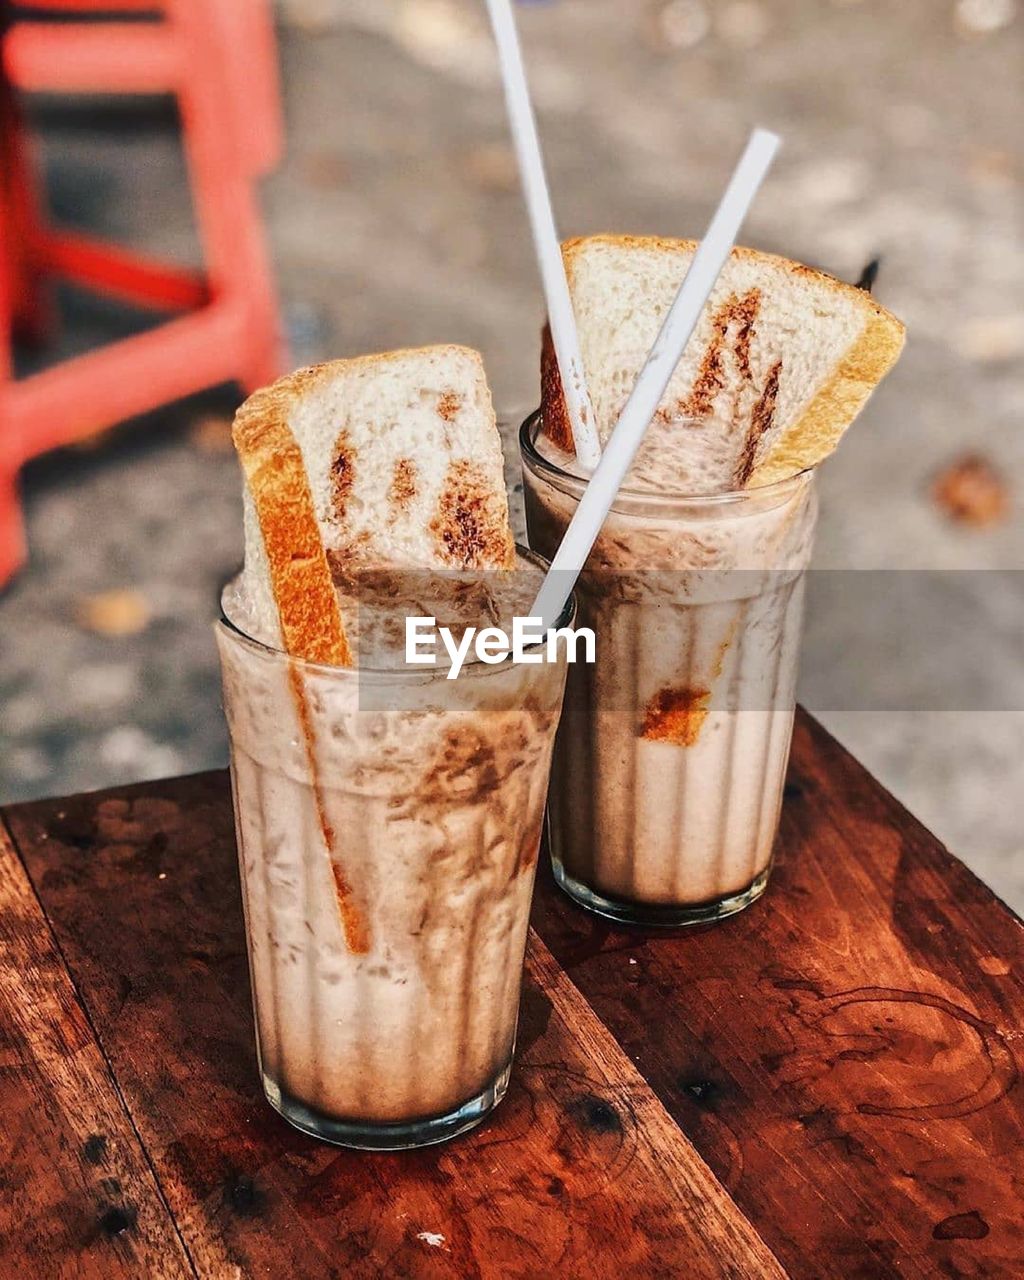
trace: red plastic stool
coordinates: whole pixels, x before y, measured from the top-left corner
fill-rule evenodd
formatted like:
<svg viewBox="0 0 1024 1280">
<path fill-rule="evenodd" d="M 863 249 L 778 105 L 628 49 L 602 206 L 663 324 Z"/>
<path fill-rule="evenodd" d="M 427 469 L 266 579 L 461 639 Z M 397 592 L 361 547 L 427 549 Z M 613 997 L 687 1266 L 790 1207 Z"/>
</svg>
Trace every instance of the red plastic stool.
<svg viewBox="0 0 1024 1280">
<path fill-rule="evenodd" d="M 286 360 L 265 237 L 256 199 L 256 179 L 277 164 L 283 137 L 271 11 L 263 0 L 29 0 L 31 8 L 82 14 L 116 14 L 111 22 L 7 20 L 0 38 L 0 586 L 23 561 L 26 552 L 15 478 L 25 460 L 205 387 L 234 379 L 248 392 L 278 376 Z M 174 267 L 76 233 L 47 228 L 41 218 L 12 87 L 30 92 L 175 93 L 181 114 L 184 146 L 205 264 L 202 273 Z M 150 331 L 76 357 L 22 380 L 12 378 L 11 335 L 42 336 L 49 323 L 44 280 L 55 274 L 133 303 L 185 313 Z M 118 21 L 116 15 L 156 14 L 156 21 Z"/>
</svg>

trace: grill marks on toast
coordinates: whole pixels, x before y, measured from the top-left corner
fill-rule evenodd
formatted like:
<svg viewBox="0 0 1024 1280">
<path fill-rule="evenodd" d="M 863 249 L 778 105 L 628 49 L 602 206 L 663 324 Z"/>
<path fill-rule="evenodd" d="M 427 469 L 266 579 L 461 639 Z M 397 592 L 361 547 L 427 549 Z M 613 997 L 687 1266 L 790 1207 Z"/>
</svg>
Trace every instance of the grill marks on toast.
<svg viewBox="0 0 1024 1280">
<path fill-rule="evenodd" d="M 462 458 L 450 461 L 434 518 L 429 527 L 442 563 L 450 568 L 479 569 L 510 566 L 514 559 L 514 550 L 506 516 L 483 467 L 471 459 Z"/>
<path fill-rule="evenodd" d="M 683 418 L 703 419 L 714 413 L 717 398 L 727 384 L 726 358 L 731 354 L 740 376 L 740 384 L 734 396 L 733 415 L 737 416 L 744 387 L 755 387 L 750 353 L 757 333 L 756 323 L 762 309 L 762 290 L 755 287 L 742 294 L 731 294 L 712 316 L 712 335 L 704 351 L 694 383 L 686 395 L 678 399 L 674 408 L 662 407 L 656 413 L 657 420 L 667 423 Z M 549 330 L 546 325 L 542 335 L 542 398 L 545 432 L 559 448 L 572 453 L 573 445 L 557 362 Z M 737 473 L 742 473 L 744 484 L 753 470 L 760 441 L 773 424 L 782 364 L 781 359 L 772 366 L 763 388 L 757 394 Z"/>
<path fill-rule="evenodd" d="M 706 417 L 713 412 L 715 400 L 725 385 L 724 357 L 726 350 L 731 350 L 736 360 L 742 379 L 748 383 L 753 381 L 750 359 L 751 346 L 755 332 L 755 323 L 761 307 L 761 291 L 755 287 L 743 296 L 731 295 L 712 317 L 712 337 L 705 350 L 695 382 L 688 396 L 679 403 L 679 416 Z"/>
<path fill-rule="evenodd" d="M 774 424 L 783 362 L 779 358 L 770 370 L 764 386 L 753 408 L 749 430 L 734 476 L 734 482 L 737 488 L 745 487 L 754 470 L 761 441 L 771 430 Z"/>
<path fill-rule="evenodd" d="M 742 296 L 732 294 L 712 317 L 713 335 L 705 351 L 695 383 L 688 397 L 679 403 L 679 416 L 702 418 L 713 414 L 716 400 L 726 384 L 725 355 L 730 350 L 735 359 L 741 381 L 734 394 L 733 419 L 738 422 L 743 389 L 755 387 L 750 350 L 757 334 L 756 323 L 762 307 L 762 291 L 755 287 Z M 735 486 L 741 488 L 747 484 L 755 467 L 761 442 L 774 426 L 783 362 L 781 358 L 772 365 L 752 407 L 749 424 L 733 478 Z"/>
<path fill-rule="evenodd" d="M 400 512 L 406 510 L 418 493 L 418 470 L 415 462 L 409 458 L 401 458 L 395 461 L 389 496 L 389 502 L 393 511 Z"/>
<path fill-rule="evenodd" d="M 332 506 L 338 521 L 343 521 L 347 505 L 355 480 L 355 464 L 358 453 L 347 430 L 342 430 L 336 440 L 330 469 Z"/>
<path fill-rule="evenodd" d="M 454 420 L 462 406 L 462 398 L 453 391 L 446 391 L 439 397 L 437 411 L 442 420 L 449 422 Z"/>
<path fill-rule="evenodd" d="M 713 414 L 717 398 L 727 384 L 726 357 L 731 354 L 742 380 L 734 396 L 733 415 L 737 417 L 743 389 L 755 387 L 750 353 L 757 334 L 756 323 L 762 307 L 762 291 L 755 287 L 742 294 L 731 294 L 712 316 L 712 336 L 704 351 L 694 383 L 687 395 L 678 400 L 674 409 L 660 407 L 655 418 L 666 424 L 682 418 L 703 419 Z M 773 427 L 783 363 L 780 358 L 774 364 L 757 396 L 735 474 L 735 483 L 741 487 L 748 481 L 756 463 L 760 441 Z M 544 425 L 546 432 L 560 448 L 571 452 L 573 445 L 564 404 L 561 381 L 549 332 L 546 326 L 542 339 L 542 397 L 545 410 Z"/>
<path fill-rule="evenodd" d="M 507 569 L 514 565 L 514 545 L 509 524 L 499 442 L 481 357 L 466 347 L 449 346 L 397 352 L 331 363 L 323 368 L 337 406 L 344 406 L 345 420 L 330 453 L 329 514 L 324 535 L 334 567 L 344 559 L 350 568 L 369 569 L 398 565 L 450 569 Z"/>
</svg>

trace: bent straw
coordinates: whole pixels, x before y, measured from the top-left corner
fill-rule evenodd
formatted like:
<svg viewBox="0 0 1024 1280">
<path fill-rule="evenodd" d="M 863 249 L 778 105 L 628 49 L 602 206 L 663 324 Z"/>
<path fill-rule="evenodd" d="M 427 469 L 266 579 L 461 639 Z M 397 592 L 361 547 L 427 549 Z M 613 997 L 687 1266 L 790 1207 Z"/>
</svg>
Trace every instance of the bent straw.
<svg viewBox="0 0 1024 1280">
<path fill-rule="evenodd" d="M 781 142 L 777 135 L 759 128 L 752 133 L 705 236 L 699 246 L 650 353 L 554 557 L 530 613 L 549 628 L 560 615 L 637 452 L 647 429 L 732 249 L 739 229 Z"/>
<path fill-rule="evenodd" d="M 536 124 L 510 0 L 486 0 L 497 45 L 506 98 L 507 110 L 546 300 L 549 323 L 577 458 L 588 472 L 596 468 L 601 456 L 594 415 L 586 385 L 576 324 L 550 198 Z"/>
</svg>

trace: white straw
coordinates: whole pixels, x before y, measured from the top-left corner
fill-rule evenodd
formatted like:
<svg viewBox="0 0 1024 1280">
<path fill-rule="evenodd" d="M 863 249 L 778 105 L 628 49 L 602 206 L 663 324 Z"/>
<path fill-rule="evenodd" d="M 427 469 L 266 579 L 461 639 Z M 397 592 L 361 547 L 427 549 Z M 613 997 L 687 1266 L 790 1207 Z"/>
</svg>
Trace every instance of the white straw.
<svg viewBox="0 0 1024 1280">
<path fill-rule="evenodd" d="M 581 466 L 588 472 L 597 467 L 601 454 L 592 407 L 586 385 L 579 340 L 548 188 L 537 129 L 510 0 L 487 0 L 503 77 L 507 109 L 546 300 L 549 323 L 577 457 Z"/>
<path fill-rule="evenodd" d="M 739 229 L 781 142 L 778 136 L 758 128 L 751 136 L 702 242 L 699 246 L 659 334 L 568 527 L 529 615 L 542 619 L 545 628 L 550 627 L 560 615 L 637 452 L 647 429 L 732 249 Z"/>
</svg>

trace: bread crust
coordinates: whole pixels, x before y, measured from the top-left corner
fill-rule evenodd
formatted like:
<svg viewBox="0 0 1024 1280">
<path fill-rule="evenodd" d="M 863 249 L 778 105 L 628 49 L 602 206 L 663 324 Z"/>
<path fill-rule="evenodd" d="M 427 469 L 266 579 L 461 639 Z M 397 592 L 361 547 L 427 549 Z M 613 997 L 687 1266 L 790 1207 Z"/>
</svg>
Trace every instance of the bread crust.
<svg viewBox="0 0 1024 1280">
<path fill-rule="evenodd" d="M 843 356 L 831 377 L 816 393 L 800 417 L 773 442 L 764 457 L 749 459 L 736 481 L 743 487 L 753 487 L 782 479 L 820 461 L 831 452 L 872 391 L 896 361 L 904 345 L 905 329 L 902 323 L 864 291 L 819 270 L 776 255 L 736 245 L 732 252 L 733 258 L 812 280 L 821 288 L 854 298 L 867 319 L 859 336 Z M 554 443 L 566 452 L 573 452 L 572 436 L 553 345 L 546 325 L 541 343 L 541 401 L 543 430 Z M 562 247 L 568 281 L 572 289 L 578 260 L 584 248 L 602 244 L 616 249 L 693 254 L 699 241 L 652 236 L 600 234 L 566 240 Z"/>
<path fill-rule="evenodd" d="M 872 315 L 856 342 L 849 348 L 830 379 L 821 387 L 800 418 L 781 434 L 762 461 L 755 466 L 747 483 L 748 487 L 756 487 L 782 480 L 820 462 L 832 452 L 877 385 L 897 361 L 905 343 L 905 328 L 894 316 L 878 307 L 879 314 Z"/>
<path fill-rule="evenodd" d="M 254 503 L 267 555 L 271 585 L 279 616 L 284 649 L 290 654 L 313 662 L 351 667 L 353 660 L 315 513 L 308 479 L 299 446 L 288 424 L 289 409 L 297 397 L 316 381 L 316 366 L 288 376 L 248 397 L 236 414 L 231 435 Z"/>
<path fill-rule="evenodd" d="M 561 377 L 549 324 L 545 323 L 542 332 L 541 365 L 541 402 L 543 431 L 556 446 L 567 453 L 574 453 L 574 441 L 563 391 Z"/>
</svg>

